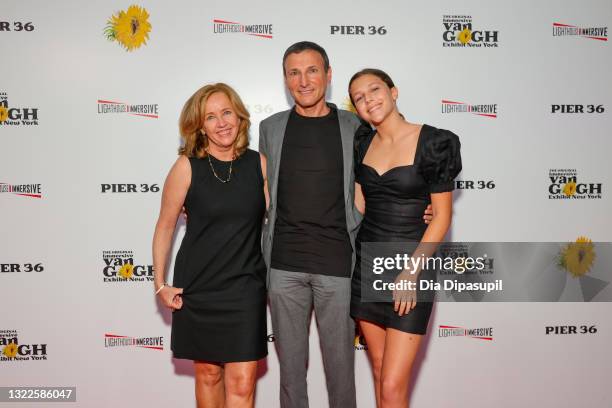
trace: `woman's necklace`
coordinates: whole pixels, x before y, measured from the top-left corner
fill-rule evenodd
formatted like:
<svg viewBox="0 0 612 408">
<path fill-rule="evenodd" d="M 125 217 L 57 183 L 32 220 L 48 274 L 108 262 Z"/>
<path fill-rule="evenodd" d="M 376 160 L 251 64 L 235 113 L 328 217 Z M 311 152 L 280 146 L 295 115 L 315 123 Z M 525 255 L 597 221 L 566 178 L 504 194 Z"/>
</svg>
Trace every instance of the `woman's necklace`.
<svg viewBox="0 0 612 408">
<path fill-rule="evenodd" d="M 207 155 L 209 163 L 211 169 L 213 174 L 220 182 L 225 183 L 229 182 L 231 180 L 232 170 L 233 161 L 233 157 L 232 155 L 232 160 L 230 161 L 230 165 L 227 179 L 225 180 L 219 177 L 216 172 L 213 165 L 211 158 L 211 154 L 207 151 Z"/>
</svg>

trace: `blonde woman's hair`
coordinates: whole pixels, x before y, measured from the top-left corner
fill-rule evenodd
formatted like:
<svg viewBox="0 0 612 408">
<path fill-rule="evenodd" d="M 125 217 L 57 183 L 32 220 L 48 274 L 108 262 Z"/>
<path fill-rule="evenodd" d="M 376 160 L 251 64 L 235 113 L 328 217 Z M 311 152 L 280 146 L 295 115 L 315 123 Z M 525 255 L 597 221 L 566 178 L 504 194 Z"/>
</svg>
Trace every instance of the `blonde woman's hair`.
<svg viewBox="0 0 612 408">
<path fill-rule="evenodd" d="M 238 132 L 234 145 L 234 153 L 236 158 L 243 154 L 249 144 L 249 138 L 248 133 L 250 126 L 250 115 L 248 111 L 235 90 L 225 83 L 217 83 L 203 86 L 190 97 L 185 104 L 180 115 L 179 124 L 180 133 L 184 144 L 179 149 L 179 154 L 189 157 L 203 158 L 207 155 L 206 150 L 209 144 L 208 137 L 200 130 L 203 128 L 205 109 L 208 98 L 213 94 L 219 92 L 224 94 L 228 97 L 233 108 L 240 120 Z"/>
</svg>

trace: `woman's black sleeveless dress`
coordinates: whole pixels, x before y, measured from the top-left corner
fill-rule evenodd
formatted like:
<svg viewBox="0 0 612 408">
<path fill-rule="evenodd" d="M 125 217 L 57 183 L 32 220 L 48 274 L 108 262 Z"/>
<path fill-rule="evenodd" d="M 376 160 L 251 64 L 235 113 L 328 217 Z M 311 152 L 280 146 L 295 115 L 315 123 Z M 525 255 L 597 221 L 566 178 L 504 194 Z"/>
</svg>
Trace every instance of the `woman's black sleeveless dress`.
<svg viewBox="0 0 612 408">
<path fill-rule="evenodd" d="M 454 190 L 454 179 L 461 170 L 460 143 L 458 137 L 452 132 L 424 125 L 419 136 L 413 165 L 395 167 L 380 175 L 371 167 L 362 162 L 376 132 L 364 126 L 356 132 L 355 145 L 355 181 L 361 185 L 366 204 L 365 214 L 356 241 L 356 264 L 352 280 L 351 311 L 353 318 L 369 321 L 380 325 L 415 334 L 425 334 L 432 308 L 433 302 L 420 302 L 417 295 L 417 306 L 406 315 L 400 317 L 394 310 L 392 302 L 373 302 L 362 300 L 361 286 L 363 282 L 372 281 L 369 276 L 362 275 L 361 264 L 361 243 L 372 242 L 420 242 L 427 227 L 422 218 L 426 207 L 431 202 L 430 194 L 450 191 Z"/>
<path fill-rule="evenodd" d="M 185 206 L 188 216 L 186 232 L 176 258 L 173 285 L 183 289 L 183 307 L 173 313 L 172 323 L 171 346 L 175 358 L 179 358 L 212 362 L 236 362 L 257 360 L 267 355 L 266 302 L 266 270 L 260 246 L 262 220 L 265 212 L 264 181 L 262 175 L 259 153 L 247 149 L 232 165 L 231 181 L 223 183 L 214 176 L 208 157 L 202 159 L 190 158 L 192 181 L 185 200 Z M 211 156 L 212 166 L 219 177 L 226 181 L 228 175 L 230 162 L 220 161 Z"/>
</svg>

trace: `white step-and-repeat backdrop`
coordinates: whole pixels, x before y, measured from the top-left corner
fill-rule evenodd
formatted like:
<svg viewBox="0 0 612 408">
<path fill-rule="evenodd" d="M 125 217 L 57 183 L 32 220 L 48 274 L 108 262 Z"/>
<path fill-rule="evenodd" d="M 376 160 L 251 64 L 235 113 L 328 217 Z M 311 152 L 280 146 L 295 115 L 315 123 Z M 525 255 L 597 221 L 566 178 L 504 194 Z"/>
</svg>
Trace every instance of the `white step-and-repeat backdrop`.
<svg viewBox="0 0 612 408">
<path fill-rule="evenodd" d="M 252 114 L 251 147 L 257 150 L 259 121 L 292 105 L 283 83 L 281 61 L 284 50 L 295 41 L 312 40 L 327 48 L 334 75 L 327 99 L 347 109 L 347 83 L 352 74 L 363 67 L 381 67 L 393 77 L 400 91 L 399 107 L 406 119 L 452 130 L 461 137 L 464 168 L 456 187 L 452 241 L 574 241 L 581 236 L 594 241 L 612 241 L 611 172 L 612 46 L 608 40 L 612 17 L 612 5 L 608 0 L 500 2 L 313 1 L 307 3 L 234 1 L 62 1 L 2 0 L 0 11 L 0 386 L 77 386 L 77 401 L 64 406 L 98 407 L 123 406 L 194 407 L 192 363 L 173 359 L 169 348 L 170 316 L 153 297 L 151 242 L 160 202 L 160 189 L 179 148 L 178 115 L 185 100 L 203 84 L 222 81 L 236 88 Z M 610 303 L 438 303 L 427 336 L 417 362 L 412 401 L 414 407 L 612 406 L 608 373 L 612 365 Z M 278 407 L 279 369 L 271 335 L 270 354 L 261 364 L 257 393 L 257 407 Z M 311 407 L 327 407 L 326 390 L 318 343 L 319 334 L 312 322 L 309 379 Z M 372 382 L 364 344 L 355 338 L 358 406 L 374 407 Z M 175 252 L 185 229 L 181 224 L 176 235 Z M 568 273 L 568 285 L 578 284 Z M 466 330 L 444 330 L 447 325 Z"/>
</svg>

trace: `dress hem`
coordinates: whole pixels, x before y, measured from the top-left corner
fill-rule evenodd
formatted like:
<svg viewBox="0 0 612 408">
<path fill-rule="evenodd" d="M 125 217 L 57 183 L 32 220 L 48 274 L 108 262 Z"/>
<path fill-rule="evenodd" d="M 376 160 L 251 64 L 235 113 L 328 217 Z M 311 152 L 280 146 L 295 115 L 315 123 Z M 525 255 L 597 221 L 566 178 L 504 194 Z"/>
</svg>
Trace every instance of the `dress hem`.
<svg viewBox="0 0 612 408">
<path fill-rule="evenodd" d="M 268 356 L 268 352 L 267 351 L 264 353 L 254 357 L 246 356 L 245 358 L 244 356 L 229 358 L 209 358 L 212 356 L 203 356 L 195 357 L 187 353 L 178 353 L 173 351 L 173 358 L 178 359 L 209 362 L 220 363 L 246 362 L 254 361 L 258 361 Z"/>
</svg>

